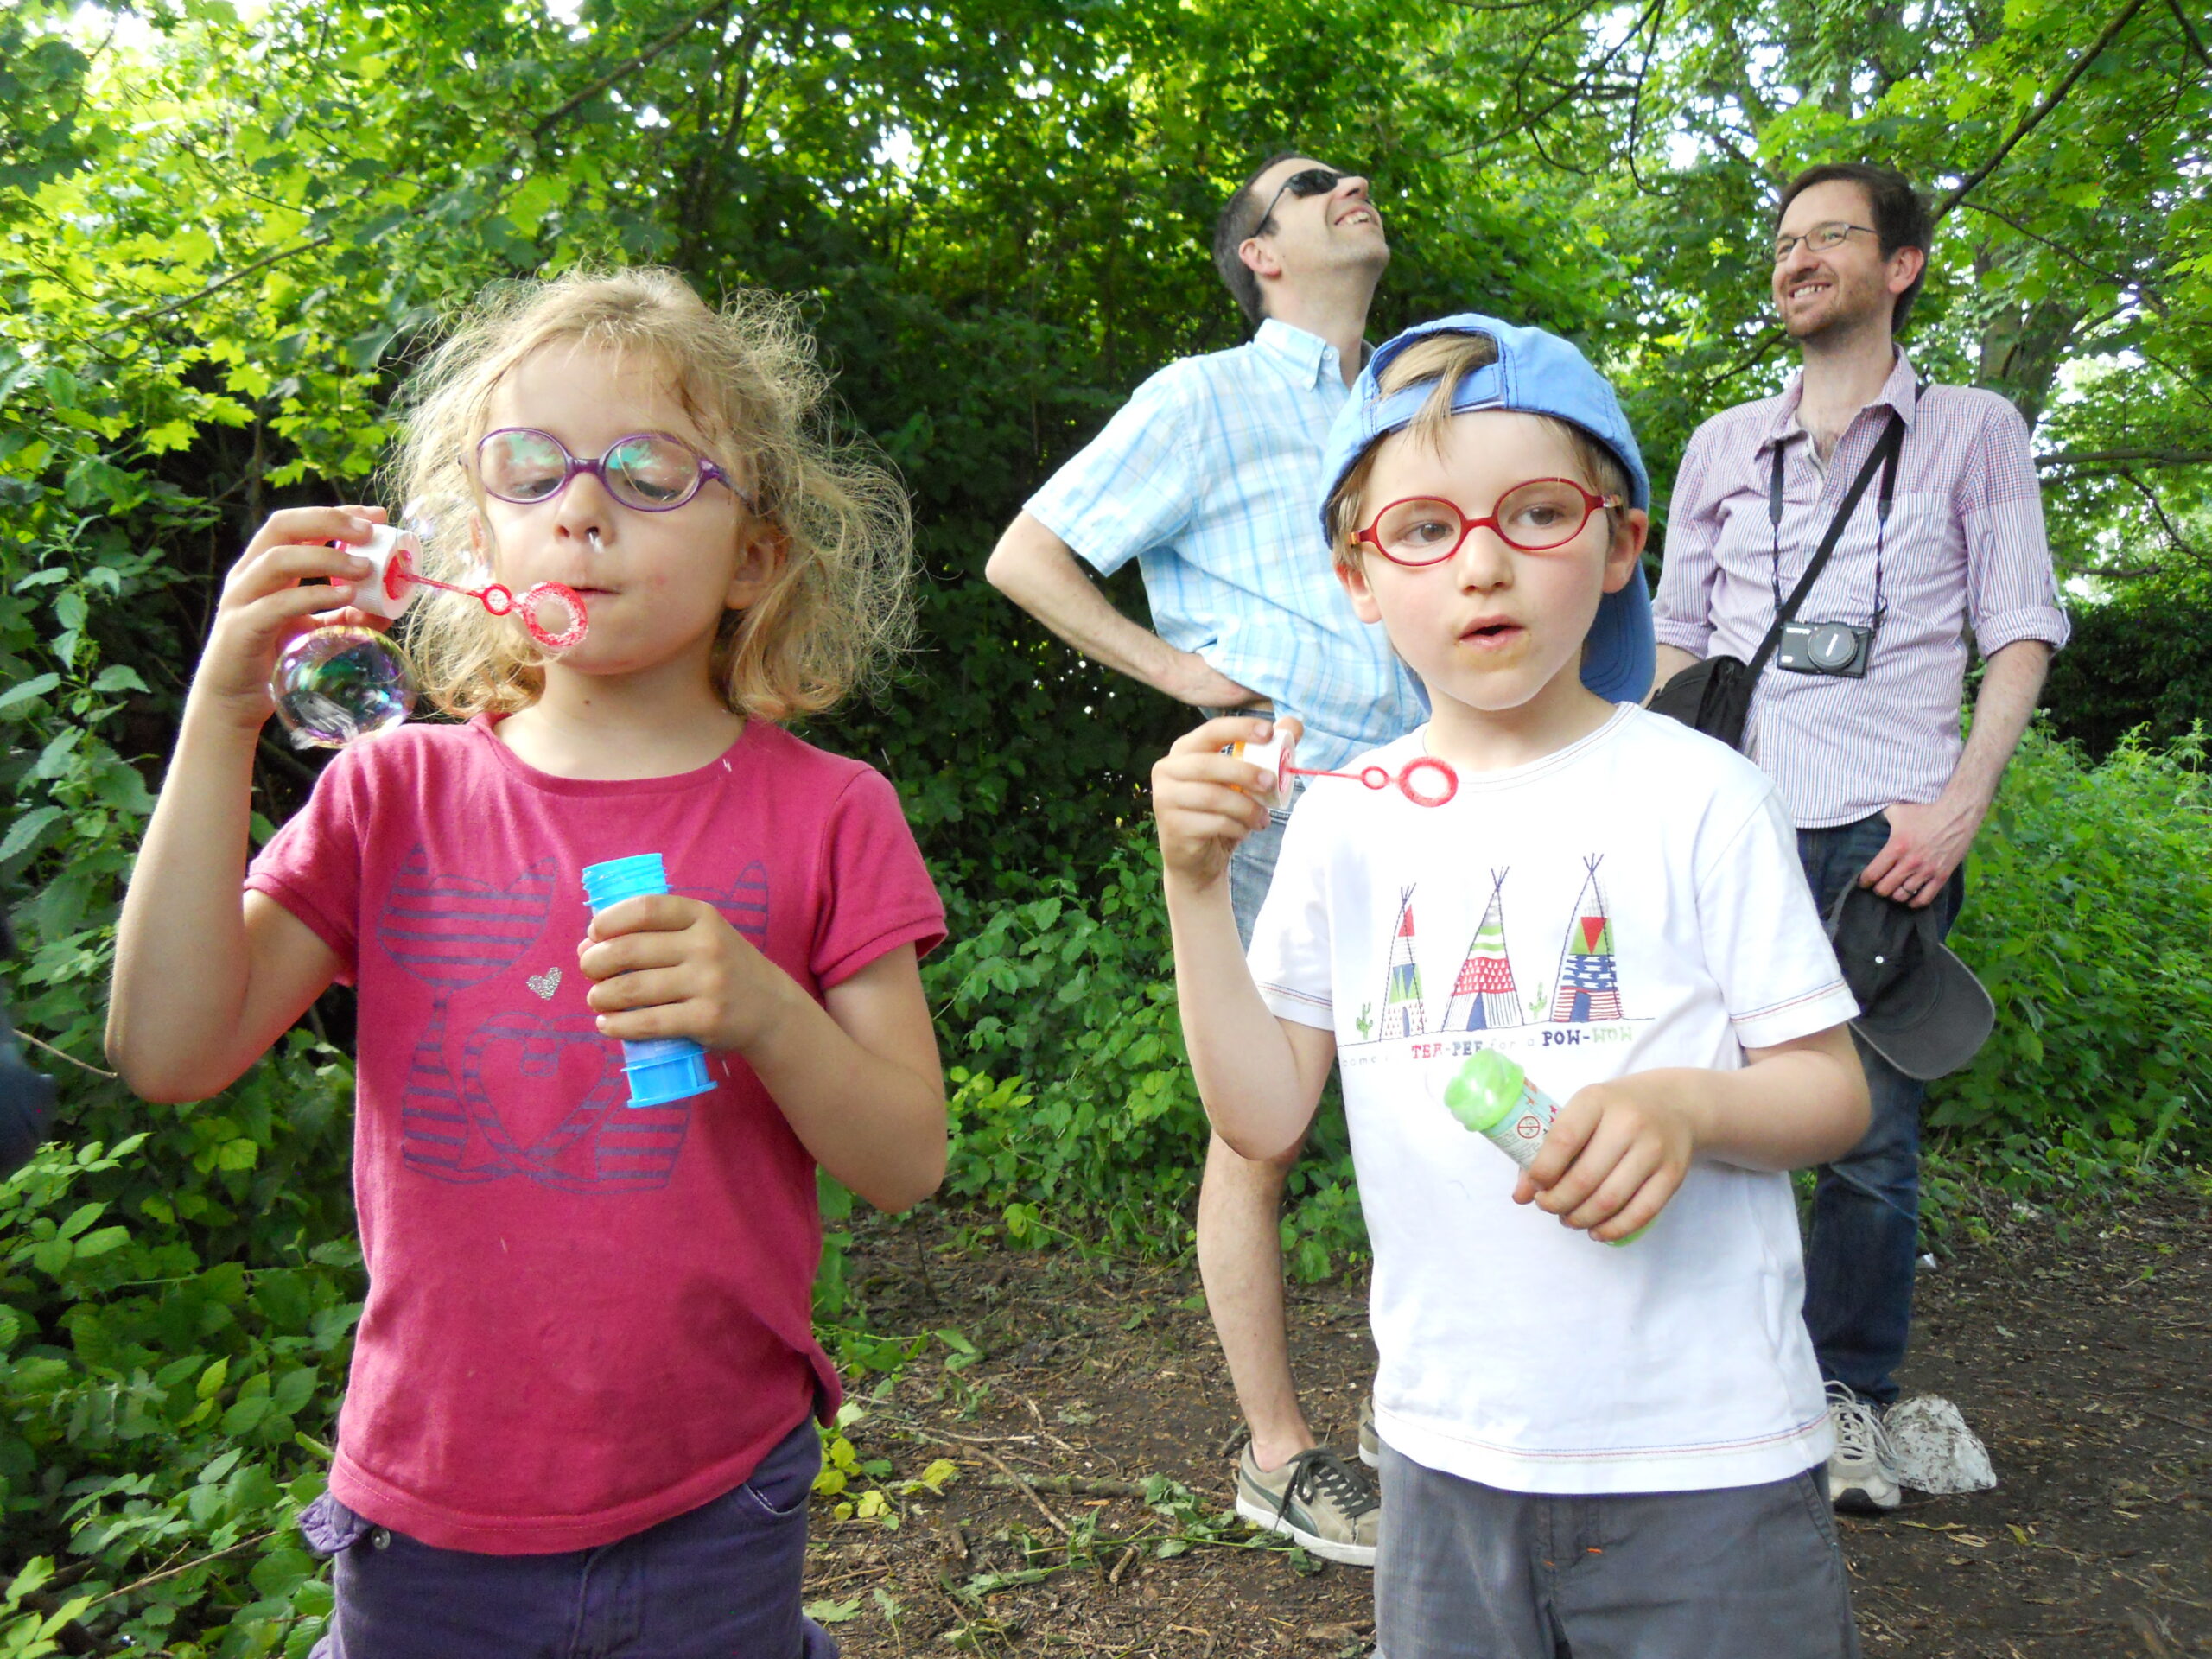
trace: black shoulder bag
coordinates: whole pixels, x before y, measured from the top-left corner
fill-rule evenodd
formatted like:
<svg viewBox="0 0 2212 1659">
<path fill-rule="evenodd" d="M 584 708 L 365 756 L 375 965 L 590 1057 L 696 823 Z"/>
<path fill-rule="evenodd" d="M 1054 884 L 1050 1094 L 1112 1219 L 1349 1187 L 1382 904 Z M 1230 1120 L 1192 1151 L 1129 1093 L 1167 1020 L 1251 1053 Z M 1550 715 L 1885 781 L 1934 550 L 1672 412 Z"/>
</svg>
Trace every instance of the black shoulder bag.
<svg viewBox="0 0 2212 1659">
<path fill-rule="evenodd" d="M 1905 429 L 1902 416 L 1893 412 L 1891 420 L 1837 509 L 1814 556 L 1781 608 L 1750 664 L 1724 654 L 1707 658 L 1679 671 L 1651 698 L 1650 710 L 1679 721 L 1740 751 L 1754 688 L 1791 621 L 1821 573 L 1878 467 L 1884 478 L 1877 511 L 1885 524 L 1894 493 L 1896 470 Z M 1782 472 L 1778 455 L 1770 489 L 1770 521 L 1778 526 L 1782 513 Z"/>
</svg>

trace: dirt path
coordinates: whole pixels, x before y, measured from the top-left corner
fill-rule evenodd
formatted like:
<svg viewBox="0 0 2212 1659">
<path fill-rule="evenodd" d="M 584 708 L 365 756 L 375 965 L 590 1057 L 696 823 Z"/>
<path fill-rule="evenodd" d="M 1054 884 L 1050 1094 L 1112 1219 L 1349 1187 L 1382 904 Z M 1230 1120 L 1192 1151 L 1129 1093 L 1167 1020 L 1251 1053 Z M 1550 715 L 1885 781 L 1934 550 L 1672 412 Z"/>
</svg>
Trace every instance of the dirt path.
<svg viewBox="0 0 2212 1659">
<path fill-rule="evenodd" d="M 808 1594 L 849 1615 L 834 1627 L 852 1659 L 957 1652 L 1354 1659 L 1371 1648 L 1370 1576 L 1262 1545 L 1249 1530 L 1224 1521 L 1236 1419 L 1192 1271 L 959 1249 L 952 1225 L 939 1219 L 864 1234 L 853 1268 L 882 1330 L 959 1330 L 983 1351 L 964 1370 L 945 1370 L 944 1349 L 912 1367 L 851 1435 L 862 1458 L 889 1459 L 893 1489 L 942 1457 L 961 1469 L 941 1498 L 918 1491 L 902 1499 L 903 1526 L 836 1520 L 818 1500 Z M 1902 1659 L 2061 1659 L 2212 1655 L 2212 1201 L 2165 1195 L 2088 1225 L 2015 1214 L 1984 1244 L 1925 1275 L 1906 1390 L 1948 1395 L 1987 1444 L 2001 1483 L 1989 1494 L 1918 1501 L 1882 1521 L 1844 1522 L 1858 1617 L 1867 1653 Z M 1362 1281 L 1293 1293 L 1294 1360 L 1318 1426 L 1346 1450 L 1370 1364 Z"/>
</svg>

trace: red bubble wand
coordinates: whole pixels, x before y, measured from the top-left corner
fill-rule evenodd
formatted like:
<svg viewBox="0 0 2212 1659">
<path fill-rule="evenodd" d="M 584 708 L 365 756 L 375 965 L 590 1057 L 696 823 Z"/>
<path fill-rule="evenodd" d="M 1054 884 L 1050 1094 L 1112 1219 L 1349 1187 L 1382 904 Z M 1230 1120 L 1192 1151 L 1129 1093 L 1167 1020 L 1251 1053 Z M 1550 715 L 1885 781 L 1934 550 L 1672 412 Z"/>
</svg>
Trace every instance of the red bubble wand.
<svg viewBox="0 0 2212 1659">
<path fill-rule="evenodd" d="M 429 577 L 415 569 L 412 537 L 390 527 L 379 527 L 369 541 L 353 550 L 375 567 L 372 580 L 356 588 L 355 607 L 395 619 L 410 601 L 400 584 L 411 583 L 474 598 L 494 618 L 517 614 L 531 638 L 546 651 L 558 652 L 575 647 L 586 637 L 589 622 L 582 596 L 566 585 L 550 582 L 536 584 L 517 600 L 510 588 L 496 582 L 477 589 Z M 547 626 L 541 613 L 550 605 L 566 612 L 567 626 L 556 630 Z"/>
<path fill-rule="evenodd" d="M 1257 766 L 1272 777 L 1272 786 L 1262 792 L 1273 799 L 1287 799 L 1290 792 L 1289 779 L 1295 776 L 1354 780 L 1378 792 L 1394 785 L 1408 801 L 1421 807 L 1440 807 L 1453 798 L 1459 785 L 1456 772 L 1447 762 L 1432 756 L 1416 756 L 1395 774 L 1380 765 L 1369 765 L 1356 772 L 1301 768 L 1294 765 L 1296 735 L 1278 728 L 1275 734 L 1265 742 L 1242 741 L 1230 745 L 1228 753 Z"/>
</svg>

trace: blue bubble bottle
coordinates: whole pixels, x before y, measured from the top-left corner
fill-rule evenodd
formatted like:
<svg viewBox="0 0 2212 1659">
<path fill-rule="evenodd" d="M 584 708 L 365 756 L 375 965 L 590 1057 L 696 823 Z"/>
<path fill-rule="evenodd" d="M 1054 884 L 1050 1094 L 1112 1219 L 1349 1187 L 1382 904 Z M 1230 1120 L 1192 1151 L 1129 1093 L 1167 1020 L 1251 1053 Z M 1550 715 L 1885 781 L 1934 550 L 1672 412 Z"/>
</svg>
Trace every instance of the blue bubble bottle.
<svg viewBox="0 0 2212 1659">
<path fill-rule="evenodd" d="M 711 1091 L 716 1085 L 706 1069 L 706 1050 L 691 1039 L 677 1038 L 622 1042 L 624 1065 L 630 1089 L 629 1106 L 635 1108 L 661 1105 Z M 651 853 L 605 861 L 584 868 L 580 874 L 587 900 L 594 914 L 631 897 L 663 894 L 669 891 L 661 854 Z"/>
</svg>

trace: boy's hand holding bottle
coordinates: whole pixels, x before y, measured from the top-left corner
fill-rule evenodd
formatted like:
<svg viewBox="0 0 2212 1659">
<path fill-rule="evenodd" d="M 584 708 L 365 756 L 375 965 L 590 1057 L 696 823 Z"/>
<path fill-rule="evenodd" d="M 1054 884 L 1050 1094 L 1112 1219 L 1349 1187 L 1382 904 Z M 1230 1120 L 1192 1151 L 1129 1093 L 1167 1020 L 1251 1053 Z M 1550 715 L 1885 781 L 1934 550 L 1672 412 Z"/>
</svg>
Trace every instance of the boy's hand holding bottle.
<svg viewBox="0 0 2212 1659">
<path fill-rule="evenodd" d="M 1678 1089 L 1670 1086 L 1675 1073 L 1650 1072 L 1585 1086 L 1567 1102 L 1548 1131 L 1540 1152 L 1522 1172 L 1513 1195 L 1516 1203 L 1530 1203 L 1603 1242 L 1624 1241 L 1656 1217 L 1681 1186 L 1698 1144 L 1693 1110 Z"/>
</svg>

